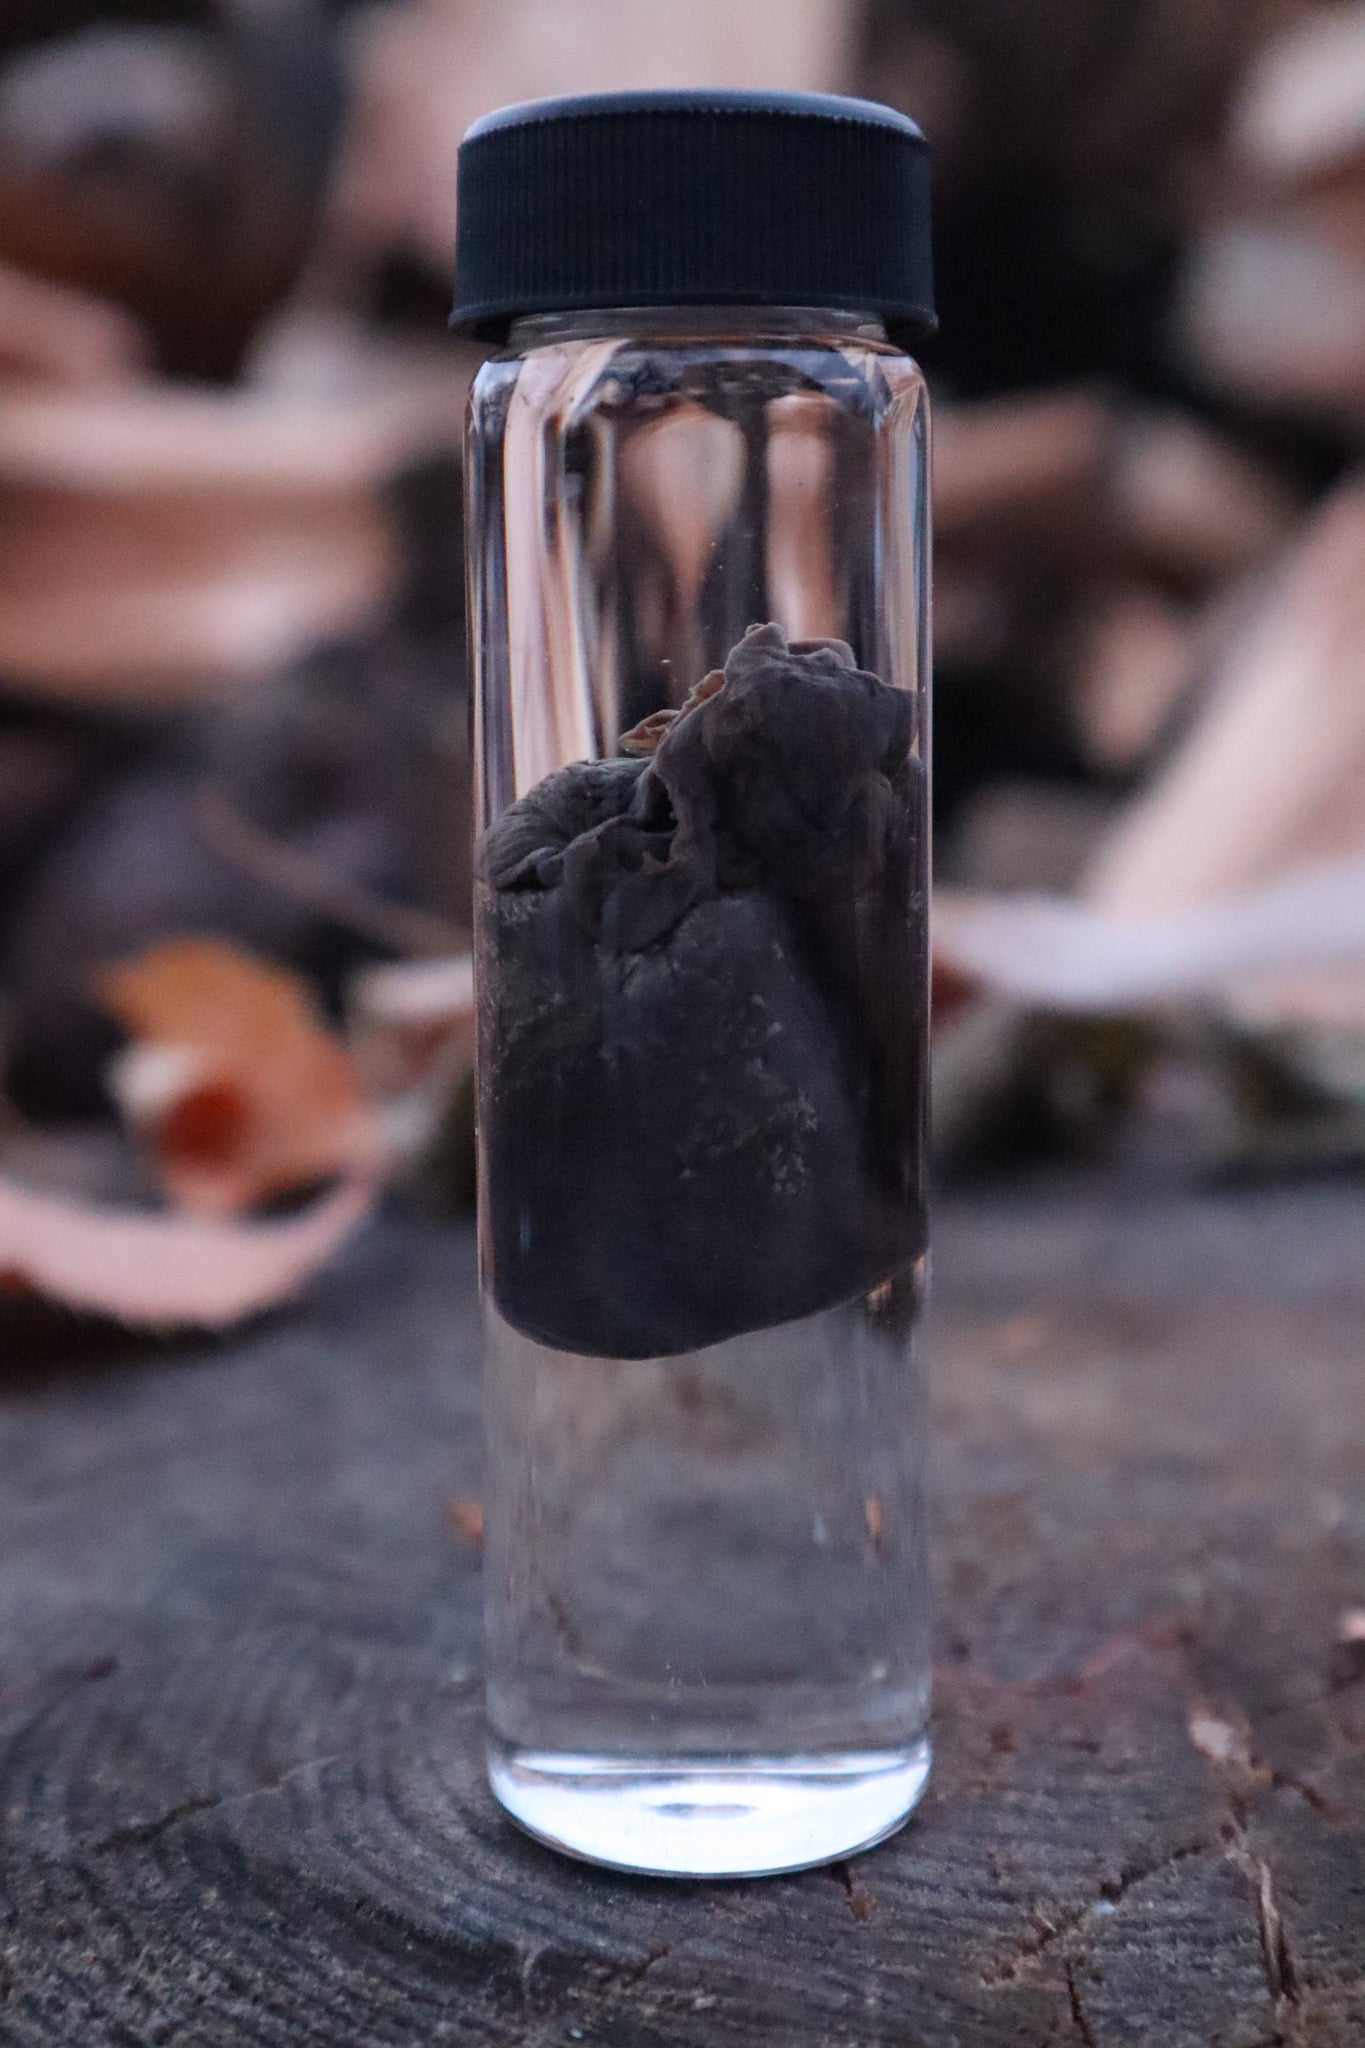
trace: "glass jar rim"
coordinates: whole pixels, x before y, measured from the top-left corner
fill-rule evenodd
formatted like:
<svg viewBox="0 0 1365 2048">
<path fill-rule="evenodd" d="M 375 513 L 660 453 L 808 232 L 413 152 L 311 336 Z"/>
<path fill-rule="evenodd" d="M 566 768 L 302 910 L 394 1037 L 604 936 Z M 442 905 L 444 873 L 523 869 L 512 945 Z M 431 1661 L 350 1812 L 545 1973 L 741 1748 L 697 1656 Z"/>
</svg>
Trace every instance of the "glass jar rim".
<svg viewBox="0 0 1365 2048">
<path fill-rule="evenodd" d="M 777 306 L 759 303 L 707 305 L 686 303 L 620 307 L 580 307 L 525 314 L 512 323 L 503 352 L 515 354 L 565 338 L 610 337 L 657 339 L 669 337 L 725 341 L 732 336 L 745 342 L 768 337 L 788 341 L 795 337 L 853 339 L 894 349 L 881 316 L 871 311 L 817 306 Z"/>
</svg>

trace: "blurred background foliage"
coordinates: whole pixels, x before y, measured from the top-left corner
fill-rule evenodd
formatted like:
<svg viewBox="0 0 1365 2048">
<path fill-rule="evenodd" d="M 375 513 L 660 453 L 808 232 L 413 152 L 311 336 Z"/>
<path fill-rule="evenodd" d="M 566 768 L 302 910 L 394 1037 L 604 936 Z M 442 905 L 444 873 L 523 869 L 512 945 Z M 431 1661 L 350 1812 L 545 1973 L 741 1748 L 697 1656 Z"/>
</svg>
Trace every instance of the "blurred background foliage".
<svg viewBox="0 0 1365 2048">
<path fill-rule="evenodd" d="M 487 107 L 548 92 L 700 83 L 853 90 L 914 113 L 934 143 L 942 333 L 926 357 L 937 404 L 937 1108 L 945 1168 L 991 1172 L 1077 1147 L 1136 1173 L 1354 1170 L 1365 1153 L 1365 499 L 1358 471 L 1365 400 L 1365 5 L 1296 0 L 778 0 L 749 11 L 702 0 L 410 0 L 8 0 L 0 26 L 0 1267 L 19 1285 L 134 1319 L 225 1321 L 295 1285 L 395 1178 L 449 1207 L 469 1201 L 468 724 L 458 453 L 465 388 L 478 358 L 445 336 L 458 136 Z"/>
</svg>

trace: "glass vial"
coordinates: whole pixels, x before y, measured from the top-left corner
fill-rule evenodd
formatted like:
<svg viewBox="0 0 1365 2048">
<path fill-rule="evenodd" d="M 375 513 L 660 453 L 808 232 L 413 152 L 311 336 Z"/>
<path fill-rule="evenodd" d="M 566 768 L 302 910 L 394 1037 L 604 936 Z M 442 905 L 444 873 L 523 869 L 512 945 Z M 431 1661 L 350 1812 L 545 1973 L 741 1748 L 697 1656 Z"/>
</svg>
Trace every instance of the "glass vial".
<svg viewBox="0 0 1365 2048">
<path fill-rule="evenodd" d="M 481 1279 L 485 1298 L 487 1690 L 491 1784 L 508 1812 L 549 1844 L 614 1867 L 691 1876 L 758 1874 L 846 1857 L 904 1821 L 928 1774 L 922 1371 L 927 1046 L 928 426 L 923 377 L 902 342 L 930 325 L 922 139 L 901 117 L 851 101 L 643 94 L 517 109 L 472 131 L 462 158 L 457 317 L 502 342 L 474 383 L 466 456 L 478 768 L 476 882 Z"/>
</svg>

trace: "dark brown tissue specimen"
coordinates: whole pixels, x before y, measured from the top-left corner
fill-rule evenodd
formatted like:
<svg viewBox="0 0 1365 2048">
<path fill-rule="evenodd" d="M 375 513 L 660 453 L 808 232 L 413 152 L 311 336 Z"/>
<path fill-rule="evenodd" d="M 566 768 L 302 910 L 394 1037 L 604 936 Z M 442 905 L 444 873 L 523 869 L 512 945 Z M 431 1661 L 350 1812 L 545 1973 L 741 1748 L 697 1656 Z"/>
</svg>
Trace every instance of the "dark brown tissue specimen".
<svg viewBox="0 0 1365 2048">
<path fill-rule="evenodd" d="M 481 1102 L 495 1305 L 510 1324 L 553 1348 L 625 1358 L 673 1355 L 812 1313 L 868 1292 L 923 1248 L 920 1017 L 925 957 L 922 770 L 912 748 L 914 701 L 860 669 L 844 642 L 793 642 L 773 625 L 754 627 L 677 714 L 658 714 L 626 739 L 647 756 L 573 765 L 548 776 L 488 829 L 478 856 Z"/>
</svg>

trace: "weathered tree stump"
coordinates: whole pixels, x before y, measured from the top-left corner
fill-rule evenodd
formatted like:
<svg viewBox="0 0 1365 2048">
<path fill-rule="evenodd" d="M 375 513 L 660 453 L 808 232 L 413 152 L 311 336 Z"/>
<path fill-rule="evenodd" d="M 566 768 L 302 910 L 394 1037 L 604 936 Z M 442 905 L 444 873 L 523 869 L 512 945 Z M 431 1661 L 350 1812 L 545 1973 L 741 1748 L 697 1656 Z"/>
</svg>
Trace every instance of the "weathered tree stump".
<svg viewBox="0 0 1365 2048">
<path fill-rule="evenodd" d="M 1360 1198 L 1350 1191 L 1172 1199 L 1056 1192 L 949 1205 L 939 1217 L 937 1345 L 938 1765 L 921 1814 L 899 1838 L 850 1867 L 749 1884 L 683 1885 L 618 1879 L 553 1858 L 505 1824 L 481 1784 L 477 1548 L 451 1501 L 479 1494 L 472 1252 L 466 1236 L 393 1221 L 377 1227 L 310 1305 L 229 1345 L 94 1355 L 79 1330 L 56 1362 L 0 1367 L 0 2041 L 8 2048 L 417 2048 L 434 2042 L 611 2048 L 987 2048 L 1357 2048 L 1365 2039 L 1365 1655 L 1341 1617 L 1365 1605 L 1365 1238 Z"/>
</svg>

